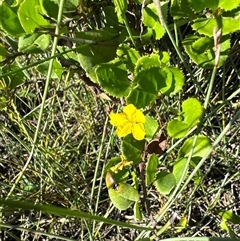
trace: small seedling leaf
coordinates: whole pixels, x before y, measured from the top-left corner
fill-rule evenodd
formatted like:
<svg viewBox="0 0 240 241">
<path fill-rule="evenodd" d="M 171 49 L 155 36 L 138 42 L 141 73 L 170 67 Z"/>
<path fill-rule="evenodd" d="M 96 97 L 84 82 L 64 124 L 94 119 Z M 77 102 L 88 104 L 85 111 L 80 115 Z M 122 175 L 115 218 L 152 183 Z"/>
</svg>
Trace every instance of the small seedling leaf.
<svg viewBox="0 0 240 241">
<path fill-rule="evenodd" d="M 167 127 L 167 131 L 169 136 L 172 137 L 176 138 L 180 138 L 184 137 L 187 133 L 189 129 L 189 125 L 186 123 L 182 122 L 178 120 L 170 120 L 172 121 L 168 122 Z"/>
</svg>

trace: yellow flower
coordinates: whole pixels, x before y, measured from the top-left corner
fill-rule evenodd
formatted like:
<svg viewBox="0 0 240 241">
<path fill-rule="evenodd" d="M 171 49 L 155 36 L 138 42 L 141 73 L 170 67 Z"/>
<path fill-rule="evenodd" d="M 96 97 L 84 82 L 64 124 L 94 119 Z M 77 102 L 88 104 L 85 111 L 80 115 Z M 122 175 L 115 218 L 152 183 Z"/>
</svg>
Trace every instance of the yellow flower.
<svg viewBox="0 0 240 241">
<path fill-rule="evenodd" d="M 123 113 L 112 113 L 108 116 L 110 116 L 110 122 L 112 125 L 117 127 L 117 128 L 116 132 L 119 137 L 124 137 L 131 133 L 136 140 L 143 140 L 146 133 L 144 128 L 144 124 L 146 120 L 144 114 L 133 105 L 129 104 L 123 108 Z"/>
<path fill-rule="evenodd" d="M 120 162 L 114 166 L 110 168 L 112 172 L 117 173 L 118 173 L 118 171 L 124 170 L 122 169 L 128 166 L 130 166 L 134 163 L 131 161 L 129 161 L 125 160 L 123 155 L 120 155 L 121 159 L 121 162 Z"/>
</svg>

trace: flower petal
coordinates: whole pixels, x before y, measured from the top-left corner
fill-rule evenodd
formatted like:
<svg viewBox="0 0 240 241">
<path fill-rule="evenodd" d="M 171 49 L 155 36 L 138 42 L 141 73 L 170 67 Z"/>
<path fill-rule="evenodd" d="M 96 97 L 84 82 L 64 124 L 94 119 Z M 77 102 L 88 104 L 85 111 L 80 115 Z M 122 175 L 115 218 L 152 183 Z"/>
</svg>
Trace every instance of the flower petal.
<svg viewBox="0 0 240 241">
<path fill-rule="evenodd" d="M 144 127 L 143 123 L 137 123 L 139 124 L 134 124 L 132 127 L 132 131 L 133 137 L 137 140 L 143 140 L 146 133 Z"/>
<path fill-rule="evenodd" d="M 124 125 L 128 122 L 129 122 L 125 114 L 123 113 L 110 113 L 109 115 L 110 119 L 110 123 L 114 126 L 118 126 L 116 127 L 123 125 Z"/>
<path fill-rule="evenodd" d="M 143 113 L 141 112 L 143 111 L 137 110 L 136 111 L 135 116 L 135 120 L 134 118 L 135 122 L 141 123 L 145 123 L 146 119 Z"/>
<path fill-rule="evenodd" d="M 129 122 L 124 125 L 120 126 L 117 127 L 116 133 L 118 136 L 119 137 L 124 137 L 131 133 L 132 128 L 132 124 Z"/>
<path fill-rule="evenodd" d="M 123 108 L 123 112 L 126 114 L 130 121 L 132 119 L 135 114 L 136 110 L 137 111 L 136 107 L 132 104 L 130 104 L 128 105 Z"/>
</svg>

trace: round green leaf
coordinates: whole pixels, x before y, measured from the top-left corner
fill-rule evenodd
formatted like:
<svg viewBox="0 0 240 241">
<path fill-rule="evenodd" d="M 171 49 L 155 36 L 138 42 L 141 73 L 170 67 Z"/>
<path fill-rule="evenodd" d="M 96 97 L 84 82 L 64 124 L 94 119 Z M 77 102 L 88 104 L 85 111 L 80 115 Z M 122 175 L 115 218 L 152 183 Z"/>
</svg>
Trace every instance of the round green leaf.
<svg viewBox="0 0 240 241">
<path fill-rule="evenodd" d="M 130 90 L 130 82 L 127 76 L 127 71 L 125 65 L 118 61 L 119 62 L 114 62 L 102 64 L 97 67 L 96 72 L 97 78 L 99 83 L 103 90 L 104 90 L 109 94 L 113 96 L 120 97 L 127 96 Z"/>
<path fill-rule="evenodd" d="M 152 67 L 159 67 L 161 63 L 160 60 L 160 56 L 157 54 L 152 54 L 149 56 L 144 56 L 139 58 L 136 63 L 135 72 L 137 73 L 143 70 L 145 70 Z"/>
<path fill-rule="evenodd" d="M 182 105 L 182 112 L 179 117 L 180 120 L 176 119 L 171 121 L 167 124 L 167 131 L 168 133 L 171 137 L 180 138 L 184 137 L 187 132 L 195 125 L 198 123 L 201 117 L 203 112 L 203 108 L 201 104 L 197 99 L 193 98 L 188 98 L 190 99 L 185 100 Z"/>
<path fill-rule="evenodd" d="M 184 76 L 180 69 L 179 69 L 176 67 L 166 67 L 162 70 L 166 73 L 167 77 L 166 80 L 167 86 L 163 88 L 160 89 L 161 93 L 172 96 L 177 93 L 181 90 L 184 84 Z"/>
<path fill-rule="evenodd" d="M 100 64 L 108 62 L 114 59 L 116 55 L 116 47 L 114 46 L 109 46 L 89 45 L 85 44 L 85 45 L 80 46 L 77 51 L 78 55 L 78 60 L 82 68 L 85 70 L 87 74 L 93 82 L 98 82 L 97 77 L 95 72 L 96 68 Z"/>
<path fill-rule="evenodd" d="M 132 201 L 136 202 L 138 201 L 140 197 L 139 194 L 135 188 L 129 184 L 125 183 L 120 183 L 117 188 L 117 193 L 122 196 L 122 197 Z"/>
<path fill-rule="evenodd" d="M 134 201 L 132 201 L 121 196 L 117 191 L 112 188 L 110 188 L 109 187 L 108 192 L 110 199 L 114 206 L 120 210 L 125 210 L 131 206 L 133 202 Z"/>
<path fill-rule="evenodd" d="M 170 120 L 172 121 L 168 122 L 167 127 L 167 132 L 169 136 L 176 138 L 180 138 L 184 137 L 187 133 L 189 129 L 189 125 L 188 124 L 178 120 Z"/>
<path fill-rule="evenodd" d="M 155 185 L 159 193 L 166 195 L 168 195 L 174 187 L 176 184 L 175 178 L 173 174 L 166 171 L 160 171 L 162 172 L 158 173 L 156 178 Z"/>
<path fill-rule="evenodd" d="M 145 69 L 136 74 L 135 79 L 134 77 L 133 83 L 135 86 L 128 96 L 127 101 L 128 104 L 133 104 L 138 108 L 142 108 L 149 105 L 158 97 L 158 93 L 162 88 L 166 87 L 166 75 L 161 68 L 157 67 L 153 67 L 151 68 Z"/>
</svg>

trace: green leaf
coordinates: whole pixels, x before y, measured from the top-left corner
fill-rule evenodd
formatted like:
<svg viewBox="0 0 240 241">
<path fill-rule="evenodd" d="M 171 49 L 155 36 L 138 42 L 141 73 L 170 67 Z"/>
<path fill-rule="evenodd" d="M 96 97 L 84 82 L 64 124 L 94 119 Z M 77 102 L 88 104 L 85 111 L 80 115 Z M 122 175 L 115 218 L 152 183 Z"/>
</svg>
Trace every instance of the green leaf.
<svg viewBox="0 0 240 241">
<path fill-rule="evenodd" d="M 146 118 L 146 122 L 144 124 L 145 129 L 146 133 L 145 139 L 148 141 L 152 140 L 154 136 L 159 128 L 159 124 L 158 124 L 157 120 L 147 115 L 145 116 Z"/>
<path fill-rule="evenodd" d="M 149 27 L 153 29 L 155 34 L 155 38 L 158 40 L 162 38 L 165 32 L 163 27 L 159 21 L 159 20 L 156 8 L 154 3 L 147 5 L 144 10 L 143 15 L 143 21 L 144 25 Z"/>
<path fill-rule="evenodd" d="M 201 158 L 208 152 L 211 147 L 211 142 L 209 138 L 203 135 L 199 135 L 197 138 L 195 146 L 193 150 L 192 157 L 196 157 Z M 193 146 L 193 142 L 195 138 L 194 136 L 189 138 L 188 138 L 180 149 L 178 155 L 179 158 L 187 158 L 190 154 Z"/>
<path fill-rule="evenodd" d="M 133 161 L 135 164 L 140 162 L 141 160 L 142 162 L 142 154 L 145 142 L 145 140 L 143 140 L 139 141 L 133 138 L 132 134 L 130 134 L 123 138 L 121 146 L 121 150 L 126 160 L 131 161 Z"/>
<path fill-rule="evenodd" d="M 59 62 L 59 61 L 55 59 L 53 63 L 53 66 L 51 74 L 51 78 L 56 78 L 60 80 L 63 72 L 63 68 Z M 49 61 L 45 61 L 47 62 L 42 63 L 37 66 L 37 70 L 42 74 L 46 76 L 47 76 L 49 65 Z"/>
<path fill-rule="evenodd" d="M 218 6 L 218 4 L 219 0 L 210 0 L 212 1 L 204 0 L 189 0 L 189 4 L 191 8 L 192 8 L 197 12 L 198 12 L 206 8 L 216 9 Z"/>
<path fill-rule="evenodd" d="M 240 216 L 236 215 L 233 211 L 227 210 L 222 210 L 224 211 L 220 210 L 222 211 L 218 211 L 218 216 L 219 214 L 221 218 L 228 221 L 233 223 L 234 224 L 240 224 Z"/>
<path fill-rule="evenodd" d="M 168 52 L 164 51 L 162 52 L 160 52 L 159 55 L 161 64 L 165 64 L 169 63 L 170 59 L 170 56 Z"/>
<path fill-rule="evenodd" d="M 135 68 L 135 72 L 136 74 L 142 71 L 143 70 L 145 70 L 152 67 L 160 67 L 161 63 L 160 61 L 160 57 L 159 54 L 152 53 L 150 56 L 145 56 L 141 57 L 137 60 Z"/>
<path fill-rule="evenodd" d="M 172 96 L 179 92 L 182 88 L 184 84 L 184 76 L 180 69 L 179 69 L 176 67 L 166 67 L 162 69 L 166 74 L 167 78 L 166 79 L 167 86 L 163 88 L 159 91 L 165 95 L 169 95 Z"/>
<path fill-rule="evenodd" d="M 135 49 L 134 48 L 130 48 L 127 44 L 120 44 L 117 50 L 117 55 L 121 61 L 125 64 L 130 71 L 133 72 L 134 69 L 136 64 L 140 57 L 140 56 L 139 52 Z"/>
<path fill-rule="evenodd" d="M 201 117 L 203 112 L 203 108 L 201 104 L 197 99 L 193 98 L 189 98 L 183 102 L 182 105 L 182 113 L 183 121 L 189 125 L 191 129 L 196 123 L 198 123 Z"/>
<path fill-rule="evenodd" d="M 168 195 L 174 187 L 176 184 L 175 178 L 173 174 L 166 171 L 160 171 L 162 172 L 158 173 L 156 178 L 155 185 L 159 193 L 166 195 Z"/>
<path fill-rule="evenodd" d="M 122 27 L 121 28 L 119 21 L 118 23 L 118 18 L 116 12 L 115 13 L 115 8 L 111 6 L 106 6 L 103 10 L 105 17 L 106 25 L 110 27 L 114 27 L 116 29 L 121 29 Z"/>
<path fill-rule="evenodd" d="M 127 199 L 128 200 L 136 202 L 138 201 L 140 197 L 139 194 L 135 188 L 129 184 L 125 183 L 120 183 L 117 188 L 117 193 L 122 197 Z"/>
<path fill-rule="evenodd" d="M 7 57 L 9 54 L 5 47 L 0 43 L 0 62 L 3 58 L 1 57 Z"/>
<path fill-rule="evenodd" d="M 185 100 L 182 105 L 182 113 L 180 113 L 179 119 L 175 119 L 170 121 L 167 125 L 167 131 L 169 136 L 176 138 L 181 138 L 194 126 L 199 122 L 203 112 L 203 109 L 201 104 L 197 99 L 193 98 L 188 98 L 190 99 Z"/>
<path fill-rule="evenodd" d="M 96 68 L 96 73 L 98 81 L 103 90 L 104 90 L 109 94 L 116 97 L 122 97 L 127 96 L 130 90 L 130 82 L 127 75 L 128 75 L 125 65 L 122 62 L 118 61 L 112 61 L 112 62 L 101 64 Z"/>
<path fill-rule="evenodd" d="M 217 29 L 222 29 L 222 36 L 232 33 L 239 30 L 239 26 L 240 16 L 239 16 L 235 18 L 231 18 L 227 17 L 218 16 L 215 18 L 210 18 L 212 19 L 206 18 L 199 18 L 195 20 L 192 26 L 193 30 L 195 30 L 200 34 L 206 35 L 210 37 L 214 36 L 213 35 L 213 31 L 214 27 L 217 27 Z"/>
<path fill-rule="evenodd" d="M 112 188 L 109 188 L 108 191 L 109 196 L 114 206 L 120 210 L 125 210 L 129 208 L 133 203 L 134 202 L 121 196 L 117 191 Z"/>
<path fill-rule="evenodd" d="M 24 0 L 20 5 L 19 9 L 18 10 L 18 16 L 22 26 L 25 31 L 25 32 L 30 34 L 34 32 L 36 28 L 44 28 L 51 27 L 50 23 L 42 16 L 43 13 L 41 7 L 39 3 L 39 0 Z"/>
<path fill-rule="evenodd" d="M 204 9 L 208 8 L 214 10 L 212 11 L 216 11 L 219 8 L 224 9 L 222 10 L 228 11 L 233 9 L 239 7 L 240 2 L 237 0 L 227 0 L 229 1 L 223 0 L 210 0 L 212 1 L 206 0 L 197 0 L 199 1 L 193 0 L 189 0 L 190 7 L 194 9 L 194 10 L 198 12 Z"/>
<path fill-rule="evenodd" d="M 184 170 L 187 162 L 187 158 L 180 158 L 182 159 L 178 159 L 175 163 L 173 167 L 173 174 L 175 178 L 176 182 L 176 184 L 178 184 L 182 177 L 183 173 Z"/>
<path fill-rule="evenodd" d="M 51 0 L 40 0 L 40 4 L 42 8 L 43 13 L 54 19 L 57 19 L 58 13 L 58 9 L 59 7 L 57 3 Z"/>
<path fill-rule="evenodd" d="M 158 158 L 156 154 L 152 154 L 148 160 L 146 167 L 146 185 L 149 186 L 151 185 L 155 178 L 157 170 L 158 164 Z"/>
<path fill-rule="evenodd" d="M 194 11 L 190 8 L 188 0 L 172 0 L 171 2 L 171 6 L 170 10 L 171 14 L 174 18 L 174 19 L 185 18 L 191 18 L 191 19 L 195 17 Z"/>
<path fill-rule="evenodd" d="M 91 45 L 87 45 L 87 44 L 79 47 L 77 51 L 78 55 L 78 59 L 81 66 L 86 72 L 87 74 L 93 82 L 97 82 L 97 77 L 95 71 L 96 67 L 102 63 L 106 63 L 114 59 L 116 55 L 116 51 L 117 47 L 113 46 L 107 46 Z"/>
<path fill-rule="evenodd" d="M 115 3 L 116 10 L 119 15 L 121 15 L 125 14 L 126 10 L 127 12 L 127 7 L 128 5 L 127 0 L 114 0 L 114 5 Z"/>
<path fill-rule="evenodd" d="M 4 1 L 0 1 L 0 11 L 1 15 L 0 20 L 0 28 L 8 35 L 15 36 L 13 37 L 18 37 L 24 34 L 25 34 L 25 32 L 21 25 L 17 15 Z"/>
<path fill-rule="evenodd" d="M 162 88 L 166 87 L 166 74 L 158 67 L 153 67 L 151 68 L 145 69 L 136 74 L 135 78 L 134 78 L 133 82 L 136 86 L 130 93 L 127 99 L 127 103 L 129 104 L 133 104 L 139 109 L 149 105 L 157 98 L 158 94 L 158 93 Z"/>
<path fill-rule="evenodd" d="M 170 120 L 172 121 L 168 122 L 167 127 L 167 132 L 169 136 L 176 138 L 181 138 L 185 136 L 188 132 L 189 128 L 189 125 L 186 123 L 176 120 Z"/>
<path fill-rule="evenodd" d="M 23 36 L 19 38 L 18 47 L 19 52 L 30 53 L 40 53 L 47 49 L 48 45 L 49 46 L 51 39 L 51 38 L 49 34 L 45 34 L 35 33 L 33 34 L 31 34 Z"/>
<path fill-rule="evenodd" d="M 223 0 L 219 0 L 219 2 L 218 7 L 225 10 L 225 11 L 229 11 L 234 9 L 240 6 L 240 1 L 238 0 L 227 0 L 229 1 Z"/>
<path fill-rule="evenodd" d="M 230 228 L 225 220 L 222 220 L 220 224 L 220 226 L 222 229 L 223 230 L 227 232 L 229 234 L 230 238 L 229 240 L 231 241 L 232 240 L 236 240 L 236 241 L 239 239 L 233 239 L 237 236 L 236 235 L 231 228 Z"/>
<path fill-rule="evenodd" d="M 186 37 L 183 42 L 183 45 L 185 50 L 189 56 L 195 63 L 201 67 L 206 68 L 213 68 L 215 63 L 215 56 L 214 43 L 213 38 L 205 37 L 201 37 L 193 35 Z M 230 49 L 230 38 L 227 34 L 226 36 L 223 36 L 220 40 L 221 47 L 220 52 L 220 58 L 218 66 L 222 66 L 223 64 L 226 60 L 228 56 Z"/>
</svg>

